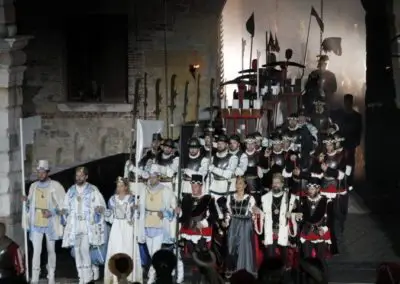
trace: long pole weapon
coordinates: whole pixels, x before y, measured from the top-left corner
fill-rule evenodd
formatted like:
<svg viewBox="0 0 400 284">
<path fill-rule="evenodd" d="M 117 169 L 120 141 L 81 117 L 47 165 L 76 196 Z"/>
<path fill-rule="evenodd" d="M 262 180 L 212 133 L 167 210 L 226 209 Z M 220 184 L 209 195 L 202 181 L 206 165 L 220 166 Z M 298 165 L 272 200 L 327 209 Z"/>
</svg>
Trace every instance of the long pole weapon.
<svg viewBox="0 0 400 284">
<path fill-rule="evenodd" d="M 141 82 L 142 81 L 139 77 L 135 82 L 135 92 L 133 101 L 132 112 L 132 129 L 131 127 L 132 137 L 129 157 L 129 161 L 132 161 L 133 151 L 133 146 L 136 139 L 135 131 L 136 127 L 136 122 L 140 100 L 140 95 L 139 91 Z"/>
<path fill-rule="evenodd" d="M 320 49 L 319 53 L 321 57 L 322 54 L 322 49 L 323 35 L 323 31 L 324 30 L 320 29 L 320 43 L 319 45 Z M 324 5 L 323 0 L 321 0 L 320 3 L 320 16 L 322 23 L 323 21 L 323 15 Z"/>
<path fill-rule="evenodd" d="M 177 95 L 176 86 L 176 79 L 177 75 L 175 74 L 173 74 L 171 78 L 170 93 L 170 104 L 169 108 L 170 112 L 170 123 L 171 123 L 168 127 L 172 128 L 171 129 L 171 133 L 170 131 L 171 136 L 170 138 L 174 139 L 174 113 L 176 106 L 176 99 Z"/>
<path fill-rule="evenodd" d="M 146 121 L 147 118 L 147 113 L 148 101 L 148 97 L 147 80 L 147 73 L 145 73 L 144 76 L 144 88 L 143 103 L 144 113 L 143 111 L 143 116 Z"/>
<path fill-rule="evenodd" d="M 241 70 L 244 70 L 244 60 L 245 50 L 246 44 L 246 40 L 242 38 L 242 48 L 241 53 L 242 51 L 241 66 Z"/>
<path fill-rule="evenodd" d="M 200 84 L 201 76 L 199 73 L 197 76 L 197 83 L 196 81 L 197 86 L 196 99 L 195 113 L 196 117 L 196 121 L 194 131 L 194 133 L 193 133 L 195 137 L 198 137 L 199 121 L 199 117 L 200 99 L 200 93 L 201 95 Z"/>
<path fill-rule="evenodd" d="M 155 90 L 155 108 L 154 113 L 156 120 L 159 120 L 161 112 L 161 104 L 162 98 L 160 92 L 161 84 L 161 80 L 159 77 L 156 81 Z"/>
<path fill-rule="evenodd" d="M 165 87 L 165 112 L 167 128 L 167 138 L 169 138 L 170 137 L 169 132 L 170 123 L 169 122 L 169 111 L 168 113 L 169 108 L 168 101 L 169 103 L 168 88 L 168 60 L 167 31 L 167 19 L 168 13 L 167 4 L 167 0 L 164 0 L 164 67 Z"/>
<path fill-rule="evenodd" d="M 24 242 L 25 264 L 25 277 L 27 282 L 29 282 L 30 278 L 29 271 L 29 266 L 28 243 L 28 223 L 27 218 L 28 220 L 26 209 L 26 202 L 24 199 L 22 206 L 22 221 L 24 225 Z M 22 196 L 26 197 L 25 180 L 25 148 L 23 130 L 23 118 L 20 118 L 19 123 L 20 123 L 19 127 L 20 137 L 21 165 L 21 184 Z"/>
<path fill-rule="evenodd" d="M 188 98 L 188 95 L 189 81 L 186 81 L 185 83 L 184 100 L 183 110 L 182 117 L 182 124 L 183 126 L 186 122 L 187 114 Z"/>
<path fill-rule="evenodd" d="M 209 129 L 212 130 L 213 128 L 213 111 L 214 93 L 213 95 L 215 80 L 213 77 L 210 81 L 209 99 L 210 103 L 209 108 L 210 106 L 210 118 Z M 210 167 L 212 160 L 213 140 L 213 136 L 211 133 L 210 142 L 210 149 L 208 154 L 209 154 L 208 174 L 208 178 L 209 188 L 210 190 L 211 184 L 211 176 Z"/>
<path fill-rule="evenodd" d="M 178 181 L 177 200 L 177 207 L 179 206 L 182 189 L 182 171 L 183 157 L 182 152 L 183 146 L 182 148 L 183 138 L 182 134 L 183 132 L 183 126 L 182 124 L 180 133 L 181 133 L 180 137 L 179 148 L 179 153 L 180 153 L 179 157 L 179 161 L 178 174 L 177 172 L 178 177 Z M 176 225 L 175 232 L 176 240 L 175 249 L 175 253 L 177 261 L 177 268 L 180 259 L 179 248 L 178 242 L 179 242 L 178 238 L 179 234 L 179 216 L 176 216 Z M 178 273 L 175 273 L 175 277 L 177 281 L 178 275 Z"/>
</svg>

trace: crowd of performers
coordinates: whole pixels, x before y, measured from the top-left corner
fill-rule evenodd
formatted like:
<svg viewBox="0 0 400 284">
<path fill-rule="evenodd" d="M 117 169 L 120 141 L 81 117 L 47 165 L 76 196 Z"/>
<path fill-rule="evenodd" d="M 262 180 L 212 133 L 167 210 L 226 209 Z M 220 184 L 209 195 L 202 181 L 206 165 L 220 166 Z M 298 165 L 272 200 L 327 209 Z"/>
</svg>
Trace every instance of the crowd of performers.
<svg viewBox="0 0 400 284">
<path fill-rule="evenodd" d="M 204 250 L 211 250 L 216 257 L 216 262 L 222 274 L 228 277 L 237 270 L 244 269 L 255 274 L 263 257 L 281 257 L 289 271 L 296 268 L 299 257 L 315 257 L 325 261 L 327 257 L 338 253 L 338 245 L 342 240 L 343 227 L 346 218 L 349 186 L 346 181 L 352 174 L 352 167 L 341 145 L 340 129 L 329 118 L 317 111 L 312 118 L 301 112 L 289 116 L 286 126 L 277 129 L 268 137 L 263 137 L 258 133 L 249 134 L 243 142 L 238 135 L 227 136 L 221 132 L 217 137 L 212 129 L 205 129 L 203 137 L 194 137 L 188 140 L 188 153 L 179 153 L 175 143 L 169 139 L 162 140 L 159 134 L 153 134 L 152 148 L 146 152 L 137 167 L 132 161 L 126 161 L 124 177 L 117 178 L 116 191 L 107 204 L 98 188 L 87 181 L 89 176 L 87 169 L 82 167 L 76 169 L 75 184 L 66 192 L 60 183 L 47 177 L 50 169 L 47 161 L 40 161 L 37 168 L 39 180 L 31 185 L 28 196 L 24 198 L 27 205 L 25 225 L 29 232 L 33 246 L 32 283 L 39 282 L 42 241 L 46 235 L 49 283 L 53 283 L 56 266 L 55 241 L 62 240 L 63 248 L 70 248 L 75 261 L 80 283 L 90 283 L 99 278 L 99 264 L 105 266 L 104 283 L 117 283 L 117 277 L 110 271 L 109 258 L 118 253 L 126 253 L 133 259 L 135 270 L 128 277 L 129 281 L 144 282 L 142 268 L 146 270 L 149 265 L 146 259 L 162 248 L 172 249 L 178 253 L 178 263 L 175 273 L 178 283 L 183 283 L 185 276 L 185 265 L 195 258 L 198 263 Z M 155 283 L 155 271 L 150 264 L 147 283 Z M 185 157 L 183 167 L 179 167 L 180 155 Z M 317 109 L 323 102 L 316 102 Z"/>
</svg>

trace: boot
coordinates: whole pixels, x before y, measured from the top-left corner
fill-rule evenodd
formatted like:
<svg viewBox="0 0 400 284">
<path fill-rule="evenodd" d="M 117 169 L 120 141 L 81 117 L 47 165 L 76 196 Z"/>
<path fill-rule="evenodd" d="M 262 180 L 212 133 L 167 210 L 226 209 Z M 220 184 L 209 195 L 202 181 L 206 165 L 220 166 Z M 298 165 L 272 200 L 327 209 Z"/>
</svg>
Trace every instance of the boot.
<svg viewBox="0 0 400 284">
<path fill-rule="evenodd" d="M 93 280 L 96 281 L 100 278 L 99 267 L 95 265 L 92 265 L 93 276 Z"/>
<path fill-rule="evenodd" d="M 32 284 L 36 284 L 39 283 L 40 269 L 32 269 L 32 275 L 30 283 Z"/>
<path fill-rule="evenodd" d="M 177 270 L 176 268 L 177 278 L 176 283 L 179 284 L 183 283 L 184 279 L 184 266 L 182 260 L 179 260 L 177 264 Z"/>
<path fill-rule="evenodd" d="M 55 284 L 55 274 L 53 269 L 49 269 L 48 272 L 47 278 L 48 280 L 48 284 Z"/>
</svg>

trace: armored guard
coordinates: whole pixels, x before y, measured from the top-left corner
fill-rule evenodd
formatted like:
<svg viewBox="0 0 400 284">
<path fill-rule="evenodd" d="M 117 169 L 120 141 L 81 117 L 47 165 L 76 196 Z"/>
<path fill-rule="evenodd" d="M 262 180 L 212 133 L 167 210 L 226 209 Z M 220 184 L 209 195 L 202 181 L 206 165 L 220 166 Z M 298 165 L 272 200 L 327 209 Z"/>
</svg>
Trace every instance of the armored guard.
<svg viewBox="0 0 400 284">
<path fill-rule="evenodd" d="M 206 156 L 208 157 L 211 155 L 215 154 L 216 151 L 214 143 L 215 140 L 214 135 L 214 129 L 212 128 L 207 128 L 205 129 L 204 130 L 204 134 L 203 139 L 200 140 L 200 141 L 203 146 L 201 149 L 202 153 Z M 211 154 L 210 152 L 211 150 Z"/>
<path fill-rule="evenodd" d="M 189 152 L 187 158 L 183 160 L 182 179 L 182 194 L 192 194 L 191 184 L 191 180 L 193 175 L 198 175 L 202 176 L 203 180 L 205 179 L 208 170 L 209 160 L 201 150 L 202 146 L 198 138 L 190 138 L 188 144 Z"/>
<path fill-rule="evenodd" d="M 202 238 L 206 243 L 211 244 L 213 228 L 219 221 L 219 217 L 215 199 L 211 195 L 203 193 L 203 176 L 194 174 L 191 179 L 192 194 L 184 196 L 181 203 L 181 209 L 179 221 L 181 223 L 180 238 L 183 242 L 184 248 L 184 254 L 188 257 L 195 251 L 195 247 Z"/>
<path fill-rule="evenodd" d="M 256 200 L 257 204 L 260 204 L 261 197 L 264 191 L 261 185 L 261 179 L 263 175 L 263 171 L 259 166 L 259 160 L 260 156 L 256 148 L 256 140 L 254 136 L 248 135 L 245 141 L 246 148 L 245 153 L 247 157 L 248 163 L 247 169 L 245 173 L 245 177 L 247 184 L 247 191 L 254 196 L 255 200 Z"/>
<path fill-rule="evenodd" d="M 326 154 L 321 164 L 322 178 L 322 183 L 321 194 L 333 200 L 335 214 L 333 231 L 335 239 L 338 243 L 342 243 L 342 236 L 344 229 L 344 223 L 347 215 L 348 207 L 348 195 L 346 181 L 347 176 L 349 176 L 351 172 L 351 167 L 346 164 L 346 160 L 342 152 L 338 152 L 336 149 L 337 140 L 333 135 L 327 137 L 327 139 L 323 141 L 325 148 Z"/>
<path fill-rule="evenodd" d="M 211 175 L 211 184 L 209 192 L 217 199 L 230 193 L 234 191 L 234 186 L 235 182 L 234 175 L 236 169 L 238 165 L 238 157 L 229 153 L 228 146 L 229 138 L 225 135 L 220 135 L 217 140 L 217 152 L 212 158 L 209 168 Z"/>
<path fill-rule="evenodd" d="M 331 231 L 332 217 L 332 204 L 325 196 L 320 195 L 320 180 L 317 178 L 309 178 L 307 186 L 307 196 L 301 198 L 296 209 L 295 219 L 301 226 L 300 237 L 302 256 L 306 258 L 310 257 L 312 258 L 316 257 L 325 262 L 326 257 L 332 252 L 336 251 L 332 245 Z"/>
<path fill-rule="evenodd" d="M 152 144 L 151 149 L 148 150 L 139 162 L 137 169 L 133 162 L 128 160 L 125 166 L 124 178 L 127 178 L 129 181 L 129 185 L 131 193 L 136 194 L 140 189 L 146 181 L 148 176 L 148 172 L 151 166 L 155 161 L 156 158 L 159 154 L 161 150 L 160 145 L 161 147 L 161 141 L 162 139 L 160 133 L 154 133 L 152 137 Z"/>
<path fill-rule="evenodd" d="M 0 223 L 0 283 L 14 283 L 16 284 L 21 283 L 25 283 L 23 278 L 25 271 L 24 262 L 22 253 L 18 245 L 12 240 L 6 236 L 6 228 L 4 223 Z M 55 283 L 54 280 L 50 280 L 49 283 Z"/>
<path fill-rule="evenodd" d="M 263 183 L 269 188 L 270 188 L 272 181 L 272 176 L 276 173 L 282 173 L 285 165 L 285 153 L 283 150 L 283 145 L 282 136 L 278 134 L 274 134 L 271 139 L 272 149 L 266 149 L 264 156 L 268 159 L 268 170 L 267 174 L 264 175 L 263 179 Z"/>
<path fill-rule="evenodd" d="M 296 228 L 293 228 L 294 222 L 291 217 L 292 210 L 294 209 L 296 197 L 284 189 L 284 183 L 283 176 L 278 173 L 273 176 L 271 191 L 266 194 L 262 197 L 262 208 L 264 216 L 264 243 L 266 250 L 266 255 L 269 257 L 280 257 L 289 268 L 291 264 L 288 261 L 288 254 L 289 238 L 290 236 L 294 237 L 297 233 Z"/>
<path fill-rule="evenodd" d="M 158 154 L 155 160 L 155 164 L 157 164 L 160 172 L 160 182 L 171 189 L 172 189 L 175 194 L 177 189 L 175 185 L 175 177 L 178 171 L 179 165 L 179 154 L 175 150 L 175 144 L 172 139 L 166 139 L 163 143 L 162 151 Z"/>
<path fill-rule="evenodd" d="M 314 102 L 314 111 L 311 116 L 311 123 L 317 128 L 318 132 L 318 140 L 319 138 L 318 144 L 321 145 L 323 140 L 329 135 L 333 134 L 339 130 L 339 128 L 337 124 L 333 123 L 328 112 L 325 107 L 325 103 L 323 99 L 321 98 L 317 98 Z"/>
<path fill-rule="evenodd" d="M 242 147 L 239 136 L 235 134 L 230 137 L 229 152 L 232 155 L 236 155 L 239 161 L 239 162 L 234 174 L 236 176 L 243 176 L 245 173 L 247 169 L 248 165 L 248 159 L 247 155 L 243 152 Z"/>
</svg>

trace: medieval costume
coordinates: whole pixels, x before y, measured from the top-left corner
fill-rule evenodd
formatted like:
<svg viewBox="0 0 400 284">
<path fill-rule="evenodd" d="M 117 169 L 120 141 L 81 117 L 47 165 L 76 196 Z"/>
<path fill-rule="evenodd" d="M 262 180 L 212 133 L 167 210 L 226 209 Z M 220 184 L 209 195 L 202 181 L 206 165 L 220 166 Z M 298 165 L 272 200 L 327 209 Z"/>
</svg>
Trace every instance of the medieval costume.
<svg viewBox="0 0 400 284">
<path fill-rule="evenodd" d="M 176 225 L 175 210 L 177 203 L 176 197 L 170 187 L 166 186 L 160 182 L 160 177 L 161 173 L 158 165 L 153 165 L 150 170 L 150 174 L 147 186 L 143 188 L 140 194 L 139 206 L 138 241 L 140 243 L 146 243 L 151 258 L 156 252 L 162 248 L 163 244 L 170 245 L 175 243 L 175 235 Z M 178 279 L 179 283 L 183 281 L 183 265 L 181 260 L 177 269 L 178 273 Z M 155 272 L 153 267 L 150 267 L 148 283 L 154 283 L 155 279 Z"/>
<path fill-rule="evenodd" d="M 338 131 L 339 129 L 338 125 L 334 123 L 333 122 L 328 111 L 325 108 L 325 103 L 322 98 L 317 98 L 314 102 L 315 109 L 310 118 L 311 118 L 311 122 L 318 130 L 318 145 L 322 145 L 322 141 L 325 140 L 328 135 L 331 135 Z"/>
<path fill-rule="evenodd" d="M 181 209 L 179 221 L 181 224 L 181 228 L 179 234 L 183 251 L 182 255 L 185 259 L 190 260 L 193 253 L 196 250 L 197 246 L 207 246 L 210 250 L 213 233 L 213 228 L 217 228 L 219 225 L 219 219 L 223 219 L 218 215 L 218 211 L 216 207 L 216 202 L 211 195 L 203 193 L 203 175 L 192 175 L 191 183 L 192 185 L 192 194 L 184 195 L 181 204 Z M 194 265 L 194 262 L 189 265 Z"/>
<path fill-rule="evenodd" d="M 282 173 L 283 170 L 285 165 L 285 153 L 283 150 L 283 143 L 281 135 L 277 134 L 274 134 L 271 139 L 272 149 L 266 149 L 264 156 L 268 159 L 268 171 L 263 177 L 263 182 L 269 189 L 271 186 L 272 180 L 272 176 L 277 173 Z"/>
<path fill-rule="evenodd" d="M 137 241 L 131 241 L 134 236 L 134 225 L 135 197 L 129 193 L 129 185 L 128 180 L 120 177 L 117 180 L 117 193 L 111 197 L 108 203 L 108 208 L 104 214 L 106 221 L 112 224 L 109 239 L 107 253 L 107 257 L 105 262 L 104 281 L 105 284 L 119 283 L 117 278 L 109 269 L 108 263 L 111 257 L 119 253 L 125 253 L 135 262 L 136 276 L 136 280 L 131 272 L 126 278 L 131 282 L 138 281 L 142 282 L 142 274 L 139 255 L 138 253 L 134 257 L 134 245 L 137 245 Z"/>
<path fill-rule="evenodd" d="M 295 205 L 296 197 L 283 188 L 284 182 L 282 174 L 275 174 L 273 178 L 271 191 L 266 194 L 262 197 L 262 209 L 264 216 L 264 237 L 265 253 L 267 257 L 280 257 L 287 267 L 291 267 L 292 263 L 288 263 L 289 259 L 288 248 L 290 244 L 288 239 L 297 235 L 296 223 L 292 219 L 291 213 Z"/>
<path fill-rule="evenodd" d="M 103 196 L 97 187 L 87 182 L 88 174 L 87 168 L 82 167 L 76 168 L 76 184 L 69 188 L 65 197 L 62 209 L 62 213 L 66 218 L 66 225 L 62 243 L 62 247 L 66 248 L 73 247 L 75 256 L 75 261 L 80 283 L 82 284 L 97 280 L 99 277 L 99 270 L 98 266 L 92 263 L 91 254 L 91 248 L 99 247 L 108 243 L 105 237 L 106 226 L 103 214 L 106 206 Z"/>
<path fill-rule="evenodd" d="M 138 164 L 138 168 L 135 167 L 135 162 L 128 160 L 125 165 L 124 174 L 124 178 L 128 178 L 130 183 L 130 190 L 132 194 L 136 194 L 136 187 L 142 187 L 145 182 L 147 177 L 146 172 L 148 172 L 151 166 L 154 162 L 160 151 L 161 135 L 158 133 L 154 133 L 152 137 L 152 144 L 151 149 L 149 149 L 141 159 Z"/>
<path fill-rule="evenodd" d="M 26 283 L 24 277 L 25 270 L 23 254 L 19 246 L 13 240 L 6 236 L 6 229 L 5 224 L 1 223 L 0 224 L 0 283 L 9 283 L 11 284 Z M 53 279 L 48 282 L 51 283 L 55 283 Z"/>
<path fill-rule="evenodd" d="M 167 186 L 176 194 L 177 187 L 175 185 L 175 177 L 178 171 L 179 165 L 179 154 L 175 150 L 175 143 L 170 139 L 166 139 L 163 143 L 162 151 L 157 156 L 155 160 L 155 164 L 157 164 L 161 175 L 160 178 L 160 182 Z"/>
<path fill-rule="evenodd" d="M 214 136 L 214 129 L 212 128 L 208 128 L 204 129 L 204 135 L 202 139 L 200 139 L 201 144 L 203 145 L 201 149 L 202 153 L 207 157 L 210 157 L 216 153 L 216 148 L 214 144 L 215 140 Z"/>
<path fill-rule="evenodd" d="M 247 155 L 243 152 L 241 145 L 240 138 L 238 135 L 233 135 L 228 139 L 230 140 L 229 147 L 229 153 L 232 155 L 236 155 L 238 159 L 238 165 L 235 171 L 234 175 L 237 176 L 243 176 L 245 173 L 247 169 L 248 163 Z"/>
<path fill-rule="evenodd" d="M 48 258 L 48 275 L 49 283 L 55 283 L 54 275 L 56 267 L 55 241 L 61 239 L 63 235 L 63 228 L 59 212 L 63 205 L 65 194 L 65 190 L 59 182 L 49 179 L 48 174 L 50 169 L 48 161 L 44 160 L 40 160 L 37 167 L 39 180 L 31 184 L 27 198 L 26 207 L 27 212 L 24 222 L 26 227 L 30 234 L 30 239 L 33 245 L 32 274 L 32 283 L 39 283 L 40 267 L 40 261 L 43 237 L 46 236 L 46 242 Z"/>
<path fill-rule="evenodd" d="M 348 206 L 348 195 L 347 191 L 346 178 L 351 172 L 351 167 L 346 164 L 346 160 L 342 152 L 336 151 L 336 145 L 337 141 L 334 136 L 328 136 L 326 140 L 323 141 L 326 153 L 321 164 L 321 175 L 315 174 L 313 175 L 317 177 L 322 177 L 322 183 L 321 194 L 325 196 L 333 201 L 334 215 L 334 223 L 333 232 L 337 242 L 340 243 L 342 240 L 342 234 L 344 230 L 344 223 L 347 216 Z"/>
<path fill-rule="evenodd" d="M 257 223 L 254 226 L 253 222 L 260 220 L 262 223 L 262 219 L 254 217 L 255 213 L 261 215 L 257 207 L 256 209 L 256 202 L 253 196 L 246 193 L 246 183 L 244 179 L 238 177 L 236 181 L 236 193 L 227 197 L 227 204 L 226 225 L 228 225 L 227 241 L 228 247 L 227 269 L 230 274 L 242 269 L 246 270 L 254 275 L 257 273 L 257 258 L 256 254 L 258 251 L 258 238 L 256 234 L 261 234 L 263 228 L 261 224 Z"/>
<path fill-rule="evenodd" d="M 234 178 L 234 174 L 238 164 L 238 157 L 229 153 L 228 148 L 228 143 L 229 141 L 227 135 L 219 135 L 217 142 L 217 152 L 212 158 L 209 168 L 211 175 L 211 184 L 209 192 L 217 199 L 221 197 L 225 196 L 233 191 L 235 179 Z"/>
<path fill-rule="evenodd" d="M 308 196 L 302 197 L 300 199 L 296 209 L 295 218 L 301 225 L 300 237 L 302 257 L 305 258 L 319 258 L 320 260 L 325 262 L 325 260 L 330 254 L 332 242 L 331 235 L 332 211 L 332 204 L 325 196 L 320 195 L 320 180 L 317 178 L 310 178 L 307 186 L 308 190 Z"/>
<path fill-rule="evenodd" d="M 261 185 L 261 178 L 264 174 L 262 170 L 259 166 L 259 162 L 260 154 L 256 150 L 256 141 L 253 136 L 248 136 L 245 141 L 246 147 L 245 153 L 247 157 L 248 163 L 247 168 L 244 175 L 246 180 L 247 186 L 247 191 L 255 198 L 256 204 L 260 205 L 261 197 L 265 191 Z"/>
<path fill-rule="evenodd" d="M 204 153 L 201 152 L 201 145 L 199 139 L 195 138 L 191 138 L 188 142 L 189 154 L 188 152 L 187 159 L 183 160 L 182 177 L 182 194 L 189 194 L 192 192 L 191 187 L 191 180 L 193 175 L 201 175 L 204 181 L 207 174 L 209 163 L 208 157 L 204 156 Z"/>
</svg>

